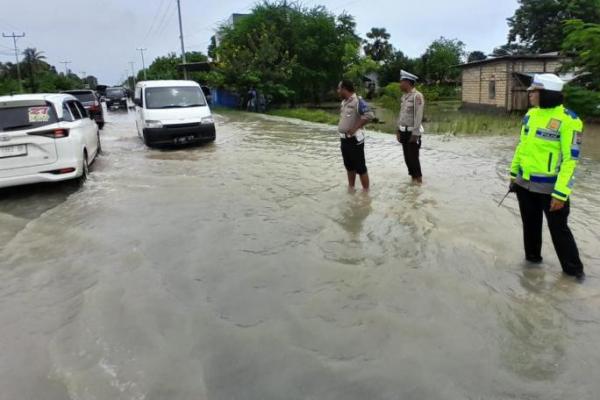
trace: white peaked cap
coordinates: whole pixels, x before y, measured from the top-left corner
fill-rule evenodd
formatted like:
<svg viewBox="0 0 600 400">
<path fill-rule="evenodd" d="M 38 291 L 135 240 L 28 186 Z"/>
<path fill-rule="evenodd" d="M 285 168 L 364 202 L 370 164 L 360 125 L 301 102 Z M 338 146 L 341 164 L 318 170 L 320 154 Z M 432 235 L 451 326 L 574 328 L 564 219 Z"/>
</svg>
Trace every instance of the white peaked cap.
<svg viewBox="0 0 600 400">
<path fill-rule="evenodd" d="M 416 82 L 419 78 L 419 77 L 404 70 L 401 70 L 400 75 L 400 80 L 408 80 Z"/>
<path fill-rule="evenodd" d="M 554 74 L 544 73 L 546 74 L 535 74 L 532 85 L 527 90 L 545 90 L 559 92 L 563 90 L 565 83 L 561 78 Z"/>
</svg>

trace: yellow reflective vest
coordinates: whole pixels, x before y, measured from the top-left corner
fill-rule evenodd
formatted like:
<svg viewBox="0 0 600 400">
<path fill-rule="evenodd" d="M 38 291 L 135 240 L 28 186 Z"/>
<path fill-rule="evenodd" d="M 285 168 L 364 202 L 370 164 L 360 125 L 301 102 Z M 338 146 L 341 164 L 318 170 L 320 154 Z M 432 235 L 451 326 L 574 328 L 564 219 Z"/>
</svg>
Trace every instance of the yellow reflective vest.
<svg viewBox="0 0 600 400">
<path fill-rule="evenodd" d="M 562 106 L 546 109 L 537 107 L 533 108 L 528 112 L 523 120 L 520 139 L 511 166 L 511 178 L 520 177 L 526 181 L 538 183 L 553 184 L 554 187 L 552 197 L 564 201 L 568 200 L 574 184 L 574 174 L 580 155 L 580 148 L 583 137 L 583 123 L 576 114 Z"/>
</svg>

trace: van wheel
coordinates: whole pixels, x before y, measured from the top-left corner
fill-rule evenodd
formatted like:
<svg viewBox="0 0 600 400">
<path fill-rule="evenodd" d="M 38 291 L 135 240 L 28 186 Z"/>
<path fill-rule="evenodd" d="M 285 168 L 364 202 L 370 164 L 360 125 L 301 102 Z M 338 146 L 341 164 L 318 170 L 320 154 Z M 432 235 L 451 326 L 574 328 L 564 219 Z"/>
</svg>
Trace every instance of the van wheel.
<svg viewBox="0 0 600 400">
<path fill-rule="evenodd" d="M 101 143 L 100 134 L 101 133 L 97 132 L 97 144 L 98 142 L 97 154 L 96 154 L 97 156 L 101 154 L 102 154 L 102 148 Z"/>
</svg>

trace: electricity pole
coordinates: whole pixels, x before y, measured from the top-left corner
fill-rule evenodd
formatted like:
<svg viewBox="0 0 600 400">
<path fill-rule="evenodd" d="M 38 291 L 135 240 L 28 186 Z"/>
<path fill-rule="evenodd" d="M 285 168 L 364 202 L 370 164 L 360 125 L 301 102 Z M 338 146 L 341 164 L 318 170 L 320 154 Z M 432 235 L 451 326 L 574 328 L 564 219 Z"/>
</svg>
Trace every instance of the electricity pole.
<svg viewBox="0 0 600 400">
<path fill-rule="evenodd" d="M 132 91 L 135 87 L 136 81 L 135 70 L 134 65 L 136 64 L 132 61 L 129 62 L 129 63 L 131 67 L 132 79 L 132 83 L 131 85 Z"/>
<path fill-rule="evenodd" d="M 17 43 L 16 39 L 25 37 L 25 33 L 20 34 L 22 35 L 16 35 L 13 31 L 12 35 L 2 34 L 4 38 L 11 38 L 13 39 L 15 55 L 16 59 L 17 73 L 19 84 L 19 89 L 22 94 L 23 90 L 21 79 L 20 65 L 18 53 Z"/>
<path fill-rule="evenodd" d="M 188 80 L 186 65 L 186 57 L 185 52 L 184 39 L 182 23 L 181 7 L 180 0 L 177 0 L 178 13 L 179 21 L 180 39 L 181 43 L 182 58 L 184 77 L 184 79 Z"/>
<path fill-rule="evenodd" d="M 71 61 L 61 61 L 60 63 L 65 65 L 65 77 L 68 77 L 68 65 L 72 63 Z"/>
<path fill-rule="evenodd" d="M 147 51 L 147 48 L 137 48 L 138 51 L 140 51 L 142 63 L 142 67 L 144 75 L 144 80 L 147 80 L 147 76 L 146 71 L 144 57 L 144 52 Z"/>
</svg>

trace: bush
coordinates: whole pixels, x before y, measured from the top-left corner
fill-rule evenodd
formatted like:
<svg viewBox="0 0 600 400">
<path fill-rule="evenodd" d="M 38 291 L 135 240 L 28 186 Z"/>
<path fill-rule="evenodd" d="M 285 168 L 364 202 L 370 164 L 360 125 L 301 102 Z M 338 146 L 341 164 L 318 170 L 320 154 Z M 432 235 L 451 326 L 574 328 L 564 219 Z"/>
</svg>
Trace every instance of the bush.
<svg viewBox="0 0 600 400">
<path fill-rule="evenodd" d="M 564 92 L 565 98 L 565 105 L 577 113 L 584 118 L 600 118 L 600 92 L 594 91 L 578 86 L 573 86 L 567 85 Z"/>
</svg>

